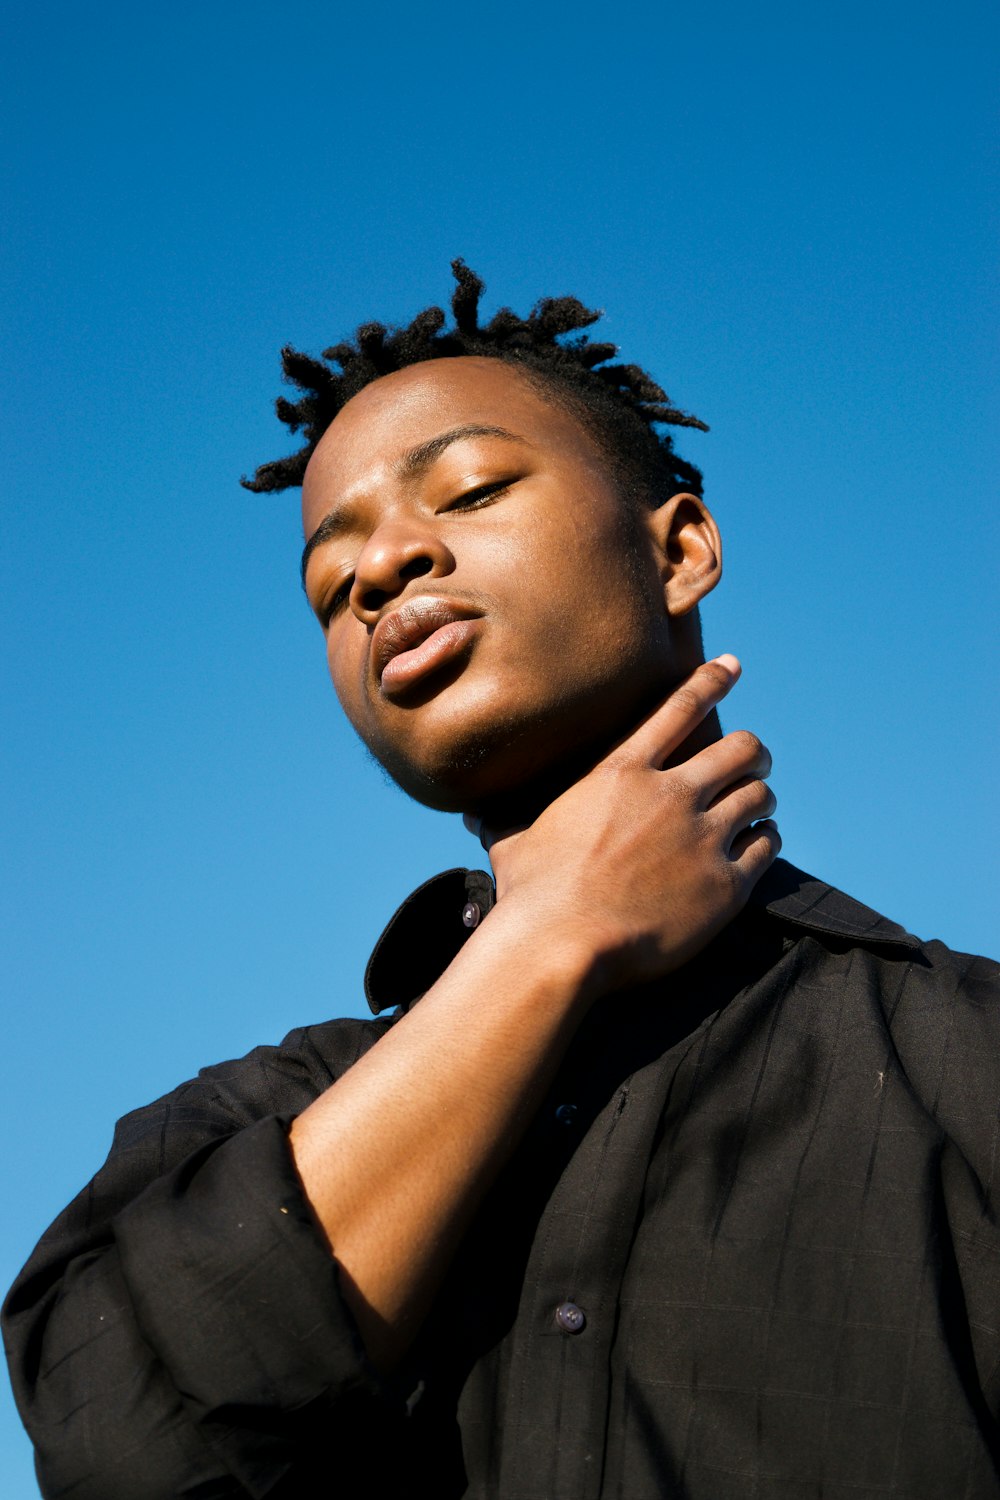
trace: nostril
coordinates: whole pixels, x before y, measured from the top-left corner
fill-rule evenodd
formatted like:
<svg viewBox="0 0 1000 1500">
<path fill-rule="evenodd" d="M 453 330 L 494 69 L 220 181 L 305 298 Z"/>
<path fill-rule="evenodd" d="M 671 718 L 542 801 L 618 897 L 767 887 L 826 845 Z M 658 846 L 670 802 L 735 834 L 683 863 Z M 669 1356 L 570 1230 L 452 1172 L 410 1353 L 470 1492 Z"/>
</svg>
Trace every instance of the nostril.
<svg viewBox="0 0 1000 1500">
<path fill-rule="evenodd" d="M 381 611 L 389 600 L 395 596 L 408 581 L 432 572 L 434 565 L 432 558 L 422 553 L 397 564 L 394 559 L 384 570 L 379 569 L 370 575 L 392 585 L 386 589 L 371 587 L 359 592 L 357 596 L 362 610 L 373 614 Z M 358 577 L 363 572 L 359 566 Z"/>
<path fill-rule="evenodd" d="M 382 590 L 371 589 L 364 592 L 361 596 L 360 602 L 363 610 L 374 613 L 379 611 L 390 596 Z"/>
<path fill-rule="evenodd" d="M 431 559 L 425 556 L 419 556 L 412 559 L 400 567 L 399 572 L 400 579 L 407 580 L 425 575 L 431 571 L 433 565 Z"/>
</svg>

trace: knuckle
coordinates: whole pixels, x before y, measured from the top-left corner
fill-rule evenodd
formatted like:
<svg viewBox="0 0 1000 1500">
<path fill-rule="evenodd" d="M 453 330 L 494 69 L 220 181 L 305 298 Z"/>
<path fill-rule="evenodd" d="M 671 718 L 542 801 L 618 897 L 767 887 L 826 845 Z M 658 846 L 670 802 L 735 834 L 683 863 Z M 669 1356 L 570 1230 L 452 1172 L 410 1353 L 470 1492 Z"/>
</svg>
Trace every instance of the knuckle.
<svg viewBox="0 0 1000 1500">
<path fill-rule="evenodd" d="M 733 732 L 730 737 L 735 744 L 742 757 L 755 762 L 765 749 L 759 737 L 750 730 L 739 730 Z"/>
<path fill-rule="evenodd" d="M 771 823 L 762 823 L 755 826 L 754 852 L 761 858 L 770 859 L 774 857 L 781 848 L 781 837 L 776 825 Z"/>
<path fill-rule="evenodd" d="M 713 692 L 725 692 L 732 684 L 732 675 L 716 662 L 712 661 L 700 666 L 695 674 L 695 678 L 699 680 Z"/>
<path fill-rule="evenodd" d="M 703 700 L 701 696 L 690 684 L 686 682 L 676 689 L 673 695 L 673 703 L 686 715 L 700 714 L 703 707 Z"/>
<path fill-rule="evenodd" d="M 697 803 L 698 797 L 698 787 L 682 765 L 662 774 L 661 785 L 671 799 L 676 803 L 686 809 Z"/>
<path fill-rule="evenodd" d="M 764 807 L 771 811 L 777 806 L 777 798 L 775 793 L 768 783 L 761 776 L 750 782 L 750 788 L 754 804 Z M 764 817 L 769 814 L 760 814 Z"/>
</svg>

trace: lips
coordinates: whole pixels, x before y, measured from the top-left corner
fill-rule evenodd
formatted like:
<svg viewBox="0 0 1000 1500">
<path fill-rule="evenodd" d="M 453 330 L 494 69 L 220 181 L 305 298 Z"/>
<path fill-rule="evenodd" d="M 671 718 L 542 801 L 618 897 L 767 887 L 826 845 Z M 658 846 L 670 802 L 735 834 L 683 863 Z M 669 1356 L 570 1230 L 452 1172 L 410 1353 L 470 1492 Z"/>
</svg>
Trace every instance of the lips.
<svg viewBox="0 0 1000 1500">
<path fill-rule="evenodd" d="M 453 660 L 465 649 L 477 631 L 481 616 L 456 601 L 428 596 L 420 596 L 410 600 L 378 621 L 372 637 L 373 665 L 383 693 L 390 697 L 404 692 L 431 672 Z"/>
</svg>

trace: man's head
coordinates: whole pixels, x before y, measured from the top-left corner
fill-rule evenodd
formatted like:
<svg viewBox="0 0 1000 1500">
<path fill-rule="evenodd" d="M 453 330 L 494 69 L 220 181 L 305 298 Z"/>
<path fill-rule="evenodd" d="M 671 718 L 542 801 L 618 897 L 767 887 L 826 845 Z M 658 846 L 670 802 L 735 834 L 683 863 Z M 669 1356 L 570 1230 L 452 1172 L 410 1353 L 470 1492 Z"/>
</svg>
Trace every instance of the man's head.
<svg viewBox="0 0 1000 1500">
<path fill-rule="evenodd" d="M 478 811 L 537 792 L 604 750 L 701 657 L 696 605 L 720 575 L 718 534 L 700 499 L 700 477 L 653 427 L 634 391 L 666 399 L 635 367 L 625 367 L 631 394 L 627 399 L 591 367 L 614 347 L 574 344 L 577 376 L 567 377 L 557 334 L 594 318 L 574 302 L 547 336 L 552 356 L 447 349 L 440 358 L 425 354 L 363 379 L 342 347 L 328 352 L 353 379 L 320 409 L 318 376 L 297 420 L 308 426 L 304 453 L 259 470 L 252 487 L 277 488 L 302 479 L 306 544 L 302 572 L 310 602 L 324 626 L 331 674 L 344 709 L 367 745 L 405 789 L 432 806 Z M 457 319 L 471 274 L 458 265 Z M 555 304 L 542 303 L 532 316 L 536 325 Z"/>
</svg>

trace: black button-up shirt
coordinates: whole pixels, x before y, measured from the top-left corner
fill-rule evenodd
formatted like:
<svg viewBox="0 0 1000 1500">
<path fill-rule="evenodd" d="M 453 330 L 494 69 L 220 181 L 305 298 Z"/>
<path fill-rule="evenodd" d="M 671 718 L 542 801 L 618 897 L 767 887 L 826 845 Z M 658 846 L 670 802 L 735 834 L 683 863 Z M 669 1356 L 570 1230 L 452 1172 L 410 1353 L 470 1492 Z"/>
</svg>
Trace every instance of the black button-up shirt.
<svg viewBox="0 0 1000 1500">
<path fill-rule="evenodd" d="M 90 1500 L 352 1497 L 422 1493 L 515 1500 L 812 1500 L 996 1500 L 1000 1396 L 1000 1233 L 996 1224 L 1000 994 L 997 965 L 920 943 L 886 920 L 780 860 L 759 885 L 749 908 L 692 964 L 657 983 L 603 1000 L 585 1020 L 538 1116 L 474 1223 L 406 1368 L 384 1383 L 367 1367 L 326 1246 L 302 1195 L 286 1143 L 287 1124 L 393 1024 L 394 1017 L 324 1022 L 216 1068 L 120 1122 L 108 1163 L 44 1237 L 6 1302 L 6 1335 L 20 1407 L 36 1443 L 44 1495 Z M 451 871 L 422 887 L 398 912 L 375 950 L 365 982 L 374 1011 L 414 1003 L 470 935 L 462 914 L 471 902 L 486 920 L 493 890 L 482 872 Z M 420 1139 L 386 1139 L 386 1151 L 419 1153 Z"/>
</svg>

